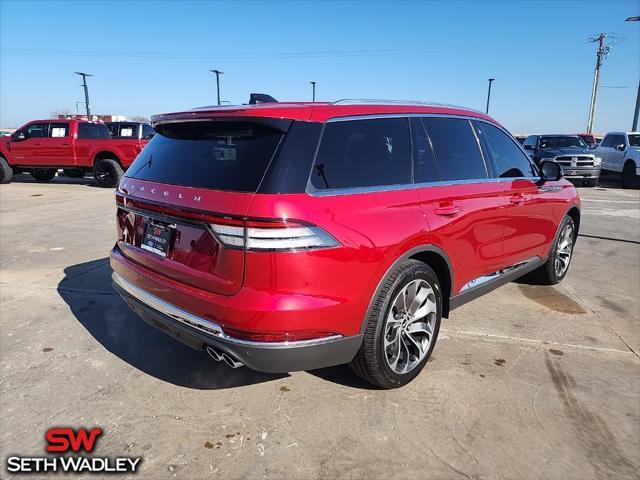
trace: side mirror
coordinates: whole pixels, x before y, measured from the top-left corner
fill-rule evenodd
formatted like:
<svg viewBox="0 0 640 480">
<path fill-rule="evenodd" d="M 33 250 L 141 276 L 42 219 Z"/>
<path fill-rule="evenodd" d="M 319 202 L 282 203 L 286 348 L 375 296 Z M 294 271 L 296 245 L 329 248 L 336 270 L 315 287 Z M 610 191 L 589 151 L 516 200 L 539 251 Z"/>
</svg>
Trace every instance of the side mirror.
<svg viewBox="0 0 640 480">
<path fill-rule="evenodd" d="M 561 165 L 553 161 L 544 160 L 546 161 L 542 161 L 540 165 L 541 177 L 542 182 L 551 181 L 556 181 L 562 179 L 563 173 Z"/>
<path fill-rule="evenodd" d="M 17 131 L 19 132 L 14 132 L 11 136 L 11 140 L 14 141 L 21 141 L 26 139 L 26 135 L 24 131 Z"/>
<path fill-rule="evenodd" d="M 615 147 L 616 149 L 617 150 L 622 152 L 625 151 L 625 144 L 620 144 Z"/>
<path fill-rule="evenodd" d="M 528 144 L 527 144 L 522 147 L 526 150 L 533 150 L 533 149 L 532 145 Z"/>
</svg>

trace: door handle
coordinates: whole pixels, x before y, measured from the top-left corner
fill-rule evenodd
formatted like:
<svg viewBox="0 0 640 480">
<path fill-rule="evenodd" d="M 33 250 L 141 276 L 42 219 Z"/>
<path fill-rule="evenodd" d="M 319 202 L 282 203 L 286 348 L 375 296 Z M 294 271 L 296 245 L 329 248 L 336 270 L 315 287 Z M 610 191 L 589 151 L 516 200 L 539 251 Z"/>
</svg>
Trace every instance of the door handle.
<svg viewBox="0 0 640 480">
<path fill-rule="evenodd" d="M 72 144 L 70 142 L 66 142 L 61 144 L 63 145 L 61 146 L 68 146 Z"/>
<path fill-rule="evenodd" d="M 437 215 L 444 216 L 452 216 L 457 214 L 463 211 L 463 210 L 462 206 L 456 205 L 448 205 L 450 206 L 445 206 L 439 207 L 434 209 L 434 213 Z"/>
<path fill-rule="evenodd" d="M 510 203 L 515 204 L 523 204 L 525 201 L 525 197 L 521 195 L 515 195 L 510 197 Z"/>
<path fill-rule="evenodd" d="M 40 146 L 43 144 L 40 142 L 35 142 L 34 145 L 36 146 Z"/>
</svg>

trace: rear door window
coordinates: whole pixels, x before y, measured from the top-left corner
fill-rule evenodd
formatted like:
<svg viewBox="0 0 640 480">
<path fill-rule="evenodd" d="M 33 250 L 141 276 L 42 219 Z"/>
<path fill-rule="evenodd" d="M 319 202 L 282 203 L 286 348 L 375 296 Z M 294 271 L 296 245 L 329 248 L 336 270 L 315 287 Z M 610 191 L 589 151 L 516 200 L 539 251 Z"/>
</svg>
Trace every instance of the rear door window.
<svg viewBox="0 0 640 480">
<path fill-rule="evenodd" d="M 408 118 L 383 118 L 330 122 L 326 124 L 311 177 L 311 184 L 318 189 L 330 189 L 351 188 L 412 183 L 412 166 L 411 145 Z"/>
<path fill-rule="evenodd" d="M 469 120 L 456 118 L 424 117 L 423 122 L 432 143 L 441 180 L 446 181 L 482 179 L 488 178 L 488 172 L 475 133 Z"/>
<path fill-rule="evenodd" d="M 511 139 L 508 135 L 498 128 L 485 122 L 475 122 L 481 136 L 485 141 L 490 154 L 493 160 L 496 171 L 496 177 L 503 178 L 526 177 L 533 177 L 537 176 L 536 172 L 528 158 L 522 151 L 515 141 Z"/>
<path fill-rule="evenodd" d="M 51 123 L 49 130 L 49 137 L 56 138 L 63 138 L 68 136 L 69 132 L 69 123 Z"/>
<path fill-rule="evenodd" d="M 78 123 L 78 139 L 110 139 L 111 137 L 109 130 L 107 126 L 103 124 L 91 123 Z"/>
<path fill-rule="evenodd" d="M 126 172 L 126 177 L 163 183 L 194 187 L 243 192 L 256 192 L 268 166 L 278 147 L 284 133 L 279 130 L 255 122 L 213 122 L 188 122 L 165 125 L 160 128 L 160 133 L 156 133 Z"/>
</svg>

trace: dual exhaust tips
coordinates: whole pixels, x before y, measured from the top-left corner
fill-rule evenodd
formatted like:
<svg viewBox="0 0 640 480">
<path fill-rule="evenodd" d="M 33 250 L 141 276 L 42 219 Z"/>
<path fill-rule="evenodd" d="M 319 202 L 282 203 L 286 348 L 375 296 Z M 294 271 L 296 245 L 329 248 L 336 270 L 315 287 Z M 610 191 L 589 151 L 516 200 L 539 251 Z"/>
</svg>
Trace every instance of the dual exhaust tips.
<svg viewBox="0 0 640 480">
<path fill-rule="evenodd" d="M 206 348 L 207 353 L 217 362 L 223 361 L 232 368 L 238 368 L 244 365 L 243 363 L 235 359 L 230 355 L 215 348 L 216 347 L 208 346 Z"/>
</svg>

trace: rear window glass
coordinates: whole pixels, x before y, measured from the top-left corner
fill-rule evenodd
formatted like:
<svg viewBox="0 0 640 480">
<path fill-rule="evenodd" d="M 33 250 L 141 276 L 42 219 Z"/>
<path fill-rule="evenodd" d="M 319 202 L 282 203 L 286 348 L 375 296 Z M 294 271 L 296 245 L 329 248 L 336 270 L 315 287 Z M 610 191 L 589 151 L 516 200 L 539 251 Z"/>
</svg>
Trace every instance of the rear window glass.
<svg viewBox="0 0 640 480">
<path fill-rule="evenodd" d="M 478 143 L 469 121 L 464 119 L 444 118 L 424 118 L 424 125 L 432 143 L 439 172 L 443 181 L 481 179 L 488 178 L 488 173 Z"/>
<path fill-rule="evenodd" d="M 143 180 L 193 187 L 243 192 L 256 192 L 283 135 L 281 131 L 254 122 L 185 122 L 163 126 L 142 151 L 126 172 L 127 177 Z"/>
<path fill-rule="evenodd" d="M 390 118 L 331 122 L 327 123 L 322 138 L 311 179 L 313 186 L 319 189 L 330 189 L 375 186 L 411 183 L 412 168 L 411 145 L 407 118 Z"/>
</svg>

